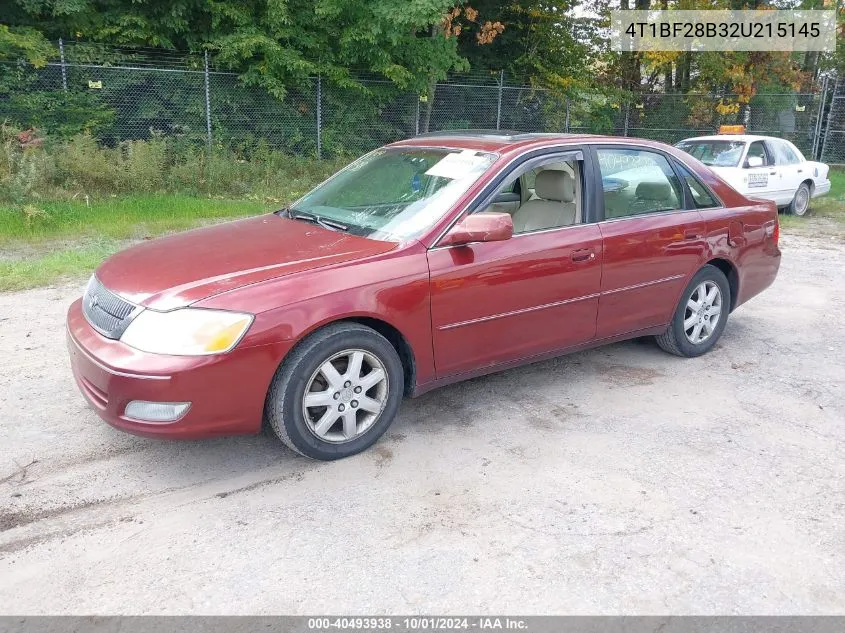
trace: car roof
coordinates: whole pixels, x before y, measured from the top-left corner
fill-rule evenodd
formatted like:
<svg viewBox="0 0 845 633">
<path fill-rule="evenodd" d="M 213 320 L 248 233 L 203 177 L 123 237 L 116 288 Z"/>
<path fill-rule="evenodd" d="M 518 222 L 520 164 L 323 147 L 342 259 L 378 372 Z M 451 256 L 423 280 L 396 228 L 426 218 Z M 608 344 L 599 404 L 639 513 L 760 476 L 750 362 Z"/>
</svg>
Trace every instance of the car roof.
<svg viewBox="0 0 845 633">
<path fill-rule="evenodd" d="M 714 135 L 695 137 L 684 139 L 678 142 L 695 141 L 718 140 L 731 141 L 752 142 L 762 140 L 785 140 L 775 137 L 757 135 L 737 134 L 723 134 L 719 135 Z"/>
<path fill-rule="evenodd" d="M 508 130 L 467 129 L 469 130 L 448 130 L 425 133 L 390 144 L 390 146 L 411 146 L 444 147 L 502 153 L 524 149 L 529 146 L 541 147 L 550 145 L 604 142 L 616 144 L 625 144 L 634 143 L 638 145 L 656 147 L 665 147 L 665 144 L 645 139 L 585 134 L 553 133 L 530 133 Z"/>
</svg>

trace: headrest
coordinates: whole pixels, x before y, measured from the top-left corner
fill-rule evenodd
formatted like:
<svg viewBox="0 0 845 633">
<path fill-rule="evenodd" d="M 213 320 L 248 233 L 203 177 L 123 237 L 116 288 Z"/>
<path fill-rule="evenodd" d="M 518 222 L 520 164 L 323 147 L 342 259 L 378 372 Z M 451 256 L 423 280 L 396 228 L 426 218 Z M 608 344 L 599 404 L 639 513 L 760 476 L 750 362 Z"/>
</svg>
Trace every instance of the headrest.
<svg viewBox="0 0 845 633">
<path fill-rule="evenodd" d="M 543 170 L 537 173 L 535 183 L 535 194 L 541 199 L 566 202 L 573 202 L 575 198 L 575 192 L 574 181 L 568 172 L 559 170 Z"/>
<path fill-rule="evenodd" d="M 671 189 L 669 184 L 664 182 L 642 182 L 637 185 L 636 192 L 636 197 L 643 200 L 664 201 L 671 199 Z"/>
</svg>

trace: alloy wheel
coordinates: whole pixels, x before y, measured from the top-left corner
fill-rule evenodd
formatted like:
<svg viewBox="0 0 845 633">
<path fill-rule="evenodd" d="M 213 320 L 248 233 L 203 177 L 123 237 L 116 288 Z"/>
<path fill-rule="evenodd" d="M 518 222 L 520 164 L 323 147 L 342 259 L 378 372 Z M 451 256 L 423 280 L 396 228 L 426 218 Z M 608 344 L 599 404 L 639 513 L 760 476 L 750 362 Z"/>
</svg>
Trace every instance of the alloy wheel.
<svg viewBox="0 0 845 633">
<path fill-rule="evenodd" d="M 302 410 L 307 428 L 320 440 L 332 443 L 343 443 L 351 441 L 367 432 L 379 418 L 387 403 L 389 388 L 388 374 L 382 361 L 373 353 L 360 349 L 348 349 L 335 354 L 321 364 L 308 379 L 302 401 Z"/>
<path fill-rule="evenodd" d="M 722 307 L 722 294 L 718 285 L 712 281 L 704 281 L 697 286 L 688 299 L 685 309 L 683 326 L 686 337 L 692 343 L 697 345 L 706 341 L 713 333 L 721 317 Z"/>
</svg>

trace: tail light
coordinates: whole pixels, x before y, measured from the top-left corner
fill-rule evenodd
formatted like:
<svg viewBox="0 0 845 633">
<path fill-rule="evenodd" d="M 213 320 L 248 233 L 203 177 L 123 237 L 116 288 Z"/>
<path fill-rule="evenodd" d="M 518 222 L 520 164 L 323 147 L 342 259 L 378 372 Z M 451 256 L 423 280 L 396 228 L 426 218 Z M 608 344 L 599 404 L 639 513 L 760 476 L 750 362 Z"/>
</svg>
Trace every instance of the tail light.
<svg viewBox="0 0 845 633">
<path fill-rule="evenodd" d="M 774 218 L 764 224 L 765 236 L 771 238 L 775 246 L 777 246 L 779 242 L 779 217 L 777 208 L 773 202 L 770 203 Z"/>
<path fill-rule="evenodd" d="M 777 206 L 773 202 L 772 204 L 774 215 L 774 228 L 772 237 L 774 245 L 777 246 L 779 242 L 779 233 L 780 229 L 779 224 L 779 214 Z"/>
</svg>

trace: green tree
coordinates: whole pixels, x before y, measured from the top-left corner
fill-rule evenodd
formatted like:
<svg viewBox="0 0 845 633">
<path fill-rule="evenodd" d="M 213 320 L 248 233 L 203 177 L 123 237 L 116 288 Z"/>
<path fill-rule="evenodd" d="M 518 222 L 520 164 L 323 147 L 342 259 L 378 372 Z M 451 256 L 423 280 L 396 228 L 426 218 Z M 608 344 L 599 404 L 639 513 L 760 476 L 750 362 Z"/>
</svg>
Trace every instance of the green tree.
<svg viewBox="0 0 845 633">
<path fill-rule="evenodd" d="M 12 0 L 7 20 L 15 26 L 38 30 L 49 39 L 69 36 L 89 41 L 126 45 L 140 45 L 185 50 L 212 50 L 218 62 L 239 71 L 247 84 L 260 85 L 281 98 L 289 85 L 304 81 L 307 77 L 320 74 L 340 84 L 352 84 L 355 71 L 372 71 L 390 79 L 399 87 L 423 90 L 432 76 L 441 77 L 450 70 L 464 65 L 454 38 L 431 36 L 431 27 L 442 24 L 456 0 L 20 0 Z"/>
<path fill-rule="evenodd" d="M 505 71 L 512 83 L 523 83 L 556 89 L 567 92 L 595 84 L 595 68 L 593 62 L 598 51 L 599 25 L 595 20 L 575 16 L 575 11 L 581 4 L 580 0 L 519 0 L 512 2 L 497 0 L 481 0 L 472 3 L 486 20 L 501 23 L 505 28 L 497 38 L 486 46 L 476 46 L 480 26 L 471 24 L 464 28 L 459 39 L 459 51 L 475 70 Z"/>
<path fill-rule="evenodd" d="M 31 27 L 12 27 L 0 23 L 0 61 L 18 61 L 22 59 L 37 67 L 43 67 L 47 62 L 53 51 L 52 47 L 41 31 Z"/>
</svg>

